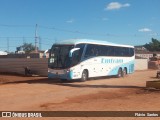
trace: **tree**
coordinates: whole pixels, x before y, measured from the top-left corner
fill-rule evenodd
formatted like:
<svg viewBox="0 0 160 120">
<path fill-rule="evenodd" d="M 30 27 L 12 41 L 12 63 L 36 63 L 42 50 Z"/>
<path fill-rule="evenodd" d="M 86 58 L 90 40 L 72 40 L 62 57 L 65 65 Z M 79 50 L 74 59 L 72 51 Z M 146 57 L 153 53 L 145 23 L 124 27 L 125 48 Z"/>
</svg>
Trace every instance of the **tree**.
<svg viewBox="0 0 160 120">
<path fill-rule="evenodd" d="M 151 42 L 145 44 L 144 47 L 150 51 L 154 52 L 155 51 L 160 51 L 160 41 L 156 39 L 152 38 Z"/>
<path fill-rule="evenodd" d="M 33 43 L 24 43 L 21 47 L 24 49 L 22 50 L 26 52 L 24 53 L 29 53 L 35 50 L 35 46 L 33 45 L 31 44 Z"/>
</svg>

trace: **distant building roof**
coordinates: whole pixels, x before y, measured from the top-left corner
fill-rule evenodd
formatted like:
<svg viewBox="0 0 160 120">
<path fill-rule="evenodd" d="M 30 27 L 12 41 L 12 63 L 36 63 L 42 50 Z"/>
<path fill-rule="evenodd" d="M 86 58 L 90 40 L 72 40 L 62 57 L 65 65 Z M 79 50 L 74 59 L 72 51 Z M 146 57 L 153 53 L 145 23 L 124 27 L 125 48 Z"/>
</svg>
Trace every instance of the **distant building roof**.
<svg viewBox="0 0 160 120">
<path fill-rule="evenodd" d="M 160 52 L 156 52 L 144 51 L 135 51 L 136 54 L 160 54 Z"/>
<path fill-rule="evenodd" d="M 135 59 L 148 59 L 140 56 L 135 55 Z"/>
<path fill-rule="evenodd" d="M 135 50 L 140 51 L 147 51 L 147 49 L 145 47 L 141 46 L 135 46 Z"/>
</svg>

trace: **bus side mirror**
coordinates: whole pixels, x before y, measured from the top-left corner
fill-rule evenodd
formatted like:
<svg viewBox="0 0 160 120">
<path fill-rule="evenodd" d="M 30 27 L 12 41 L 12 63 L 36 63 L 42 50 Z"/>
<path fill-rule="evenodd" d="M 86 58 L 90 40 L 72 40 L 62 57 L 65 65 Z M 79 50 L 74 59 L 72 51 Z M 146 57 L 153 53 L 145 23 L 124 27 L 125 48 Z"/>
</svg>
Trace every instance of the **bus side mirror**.
<svg viewBox="0 0 160 120">
<path fill-rule="evenodd" d="M 80 49 L 81 48 L 74 48 L 72 49 L 71 49 L 69 53 L 69 57 L 72 57 L 74 51 L 76 51 Z"/>
</svg>

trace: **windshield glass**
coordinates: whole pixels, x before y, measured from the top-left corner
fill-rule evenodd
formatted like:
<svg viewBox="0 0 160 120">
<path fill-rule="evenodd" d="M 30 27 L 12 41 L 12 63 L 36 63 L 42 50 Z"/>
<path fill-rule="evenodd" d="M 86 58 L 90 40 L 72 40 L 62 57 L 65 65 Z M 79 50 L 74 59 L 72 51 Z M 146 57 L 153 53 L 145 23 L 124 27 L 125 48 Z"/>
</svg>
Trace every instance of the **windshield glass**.
<svg viewBox="0 0 160 120">
<path fill-rule="evenodd" d="M 72 66 L 76 65 L 81 61 L 82 55 L 84 50 L 85 44 L 78 44 L 74 47 L 76 48 L 80 48 L 79 49 L 73 52 L 72 60 L 72 64 L 71 62 Z"/>
<path fill-rule="evenodd" d="M 71 58 L 69 57 L 69 53 L 72 48 L 74 48 L 74 45 L 53 45 L 52 49 L 51 47 L 49 62 L 49 67 L 52 68 L 61 68 L 65 69 L 63 68 L 68 68 L 71 64 Z"/>
<path fill-rule="evenodd" d="M 50 51 L 50 54 L 48 64 L 49 62 L 48 66 L 49 68 L 56 69 L 56 68 L 61 69 L 69 68 L 70 67 L 76 65 L 80 62 L 84 48 L 85 44 L 77 44 L 76 46 L 72 45 L 53 45 Z M 73 52 L 73 56 L 71 57 L 69 57 L 69 54 L 72 48 L 73 49 L 75 47 L 76 48 L 80 48 L 80 49 Z"/>
</svg>

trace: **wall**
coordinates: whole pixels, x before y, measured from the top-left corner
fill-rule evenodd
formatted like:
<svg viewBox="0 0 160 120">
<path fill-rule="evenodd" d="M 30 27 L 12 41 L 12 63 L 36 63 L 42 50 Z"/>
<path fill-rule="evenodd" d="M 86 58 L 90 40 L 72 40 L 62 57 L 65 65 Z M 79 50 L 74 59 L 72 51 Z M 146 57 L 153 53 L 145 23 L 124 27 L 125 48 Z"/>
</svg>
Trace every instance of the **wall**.
<svg viewBox="0 0 160 120">
<path fill-rule="evenodd" d="M 147 70 L 148 68 L 148 60 L 146 59 L 135 59 L 135 70 Z"/>
<path fill-rule="evenodd" d="M 160 60 L 156 60 L 158 61 L 149 61 L 148 64 L 148 68 L 151 69 L 158 69 L 156 70 L 160 69 Z"/>
<path fill-rule="evenodd" d="M 153 53 L 148 54 L 150 53 L 146 54 L 141 54 L 143 53 L 139 54 L 141 53 L 136 53 L 136 56 L 138 56 L 142 58 L 147 58 L 148 59 L 152 57 L 153 57 Z M 159 58 L 160 56 L 160 54 L 156 53 Z"/>
<path fill-rule="evenodd" d="M 26 73 L 25 72 L 24 68 L 27 67 L 29 67 L 33 73 L 34 73 L 38 75 L 45 76 L 47 76 L 48 68 L 48 64 L 47 66 L 48 59 L 42 58 L 32 58 L 28 59 L 26 58 L 0 58 L 0 72 L 12 72 L 22 74 Z"/>
<path fill-rule="evenodd" d="M 35 74 L 43 76 L 47 76 L 48 68 L 47 62 L 48 64 L 48 59 L 44 58 L 27 58 L 29 59 L 25 58 L 0 58 L 0 72 L 10 72 L 22 74 L 24 75 L 25 71 L 24 69 L 25 67 L 29 67 Z M 135 70 L 147 70 L 148 68 L 148 63 L 147 59 L 136 59 L 135 62 Z"/>
</svg>

